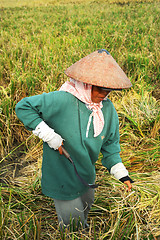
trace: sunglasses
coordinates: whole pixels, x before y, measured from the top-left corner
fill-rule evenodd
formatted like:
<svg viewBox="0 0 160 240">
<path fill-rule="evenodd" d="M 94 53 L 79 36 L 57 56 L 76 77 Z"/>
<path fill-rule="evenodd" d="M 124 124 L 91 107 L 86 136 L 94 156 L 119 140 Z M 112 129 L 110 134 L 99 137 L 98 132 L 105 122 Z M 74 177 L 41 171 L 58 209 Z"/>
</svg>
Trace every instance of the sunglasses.
<svg viewBox="0 0 160 240">
<path fill-rule="evenodd" d="M 98 86 L 94 86 L 97 87 L 99 89 L 106 91 L 114 91 L 112 90 L 117 91 L 121 91 L 123 89 L 117 89 L 107 88 Z"/>
</svg>

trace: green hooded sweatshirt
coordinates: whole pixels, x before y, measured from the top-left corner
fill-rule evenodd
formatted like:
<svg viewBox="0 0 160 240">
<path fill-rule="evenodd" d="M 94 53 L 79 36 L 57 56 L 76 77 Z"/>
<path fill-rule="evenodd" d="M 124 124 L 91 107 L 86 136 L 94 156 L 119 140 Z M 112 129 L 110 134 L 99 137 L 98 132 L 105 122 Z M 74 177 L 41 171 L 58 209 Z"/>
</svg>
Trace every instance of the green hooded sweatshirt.
<svg viewBox="0 0 160 240">
<path fill-rule="evenodd" d="M 18 117 L 23 123 L 26 128 L 31 131 L 35 129 L 38 124 L 43 121 L 64 139 L 64 147 L 69 153 L 74 162 L 80 176 L 85 179 L 85 181 L 91 184 L 94 183 L 96 175 L 95 170 L 95 164 L 98 158 L 100 151 L 103 154 L 102 163 L 110 172 L 111 167 L 122 161 L 119 154 L 120 150 L 119 139 L 119 126 L 118 115 L 112 103 L 109 99 L 103 101 L 103 106 L 102 110 L 104 117 L 104 127 L 100 135 L 96 137 L 93 136 L 94 132 L 93 126 L 93 122 L 91 122 L 88 136 L 86 139 L 86 131 L 89 118 L 91 112 L 84 103 L 71 94 L 63 91 L 56 91 L 49 93 L 42 93 L 44 94 L 23 98 L 16 106 L 16 113 Z M 76 198 L 83 194 L 88 188 L 80 181 L 75 172 L 73 165 L 66 159 L 64 155 L 60 155 L 58 151 L 50 148 L 47 143 L 43 142 L 43 149 L 42 176 L 41 180 L 42 192 L 46 195 L 52 198 L 62 200 L 71 200 Z"/>
</svg>

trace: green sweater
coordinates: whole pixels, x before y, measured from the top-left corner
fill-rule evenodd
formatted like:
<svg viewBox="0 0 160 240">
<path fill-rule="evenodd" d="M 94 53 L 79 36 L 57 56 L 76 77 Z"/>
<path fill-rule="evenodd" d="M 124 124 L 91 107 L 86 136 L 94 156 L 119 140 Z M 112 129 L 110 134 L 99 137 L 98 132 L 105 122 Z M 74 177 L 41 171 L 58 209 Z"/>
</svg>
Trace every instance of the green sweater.
<svg viewBox="0 0 160 240">
<path fill-rule="evenodd" d="M 112 103 L 109 99 L 103 101 L 103 107 L 102 109 L 105 122 L 103 130 L 99 136 L 93 137 L 94 130 L 93 129 L 93 122 L 91 122 L 88 138 L 86 138 L 86 133 L 87 125 L 91 111 L 87 108 L 85 104 L 69 93 L 61 91 L 57 91 L 49 93 L 43 93 L 43 94 L 25 98 L 20 101 L 16 106 L 16 113 L 18 117 L 23 123 L 28 130 L 35 130 L 36 126 L 43 120 L 60 135 L 64 140 L 64 146 L 69 153 L 74 162 L 80 176 L 85 179 L 89 183 L 94 183 L 96 174 L 95 171 L 95 162 L 96 162 L 101 151 L 103 156 L 102 163 L 110 172 L 111 167 L 122 161 L 119 154 L 120 150 L 119 139 L 119 125 L 117 113 Z M 71 200 L 76 198 L 83 194 L 87 189 L 87 187 L 83 185 L 77 176 L 71 163 L 66 159 L 64 155 L 60 155 L 58 151 L 50 148 L 47 143 L 43 142 L 43 149 L 42 178 L 41 180 L 42 192 L 46 195 L 54 199 L 67 200 Z"/>
</svg>

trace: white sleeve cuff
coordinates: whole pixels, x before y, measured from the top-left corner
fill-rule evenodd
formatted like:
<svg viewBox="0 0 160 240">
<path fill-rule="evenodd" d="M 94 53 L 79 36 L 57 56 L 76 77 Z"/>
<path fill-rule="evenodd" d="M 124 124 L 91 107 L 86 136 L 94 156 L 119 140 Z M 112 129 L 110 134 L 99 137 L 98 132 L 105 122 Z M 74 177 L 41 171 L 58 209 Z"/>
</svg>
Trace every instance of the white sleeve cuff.
<svg viewBox="0 0 160 240">
<path fill-rule="evenodd" d="M 112 176 L 113 175 L 117 180 L 118 178 L 118 180 L 126 176 L 128 176 L 128 172 L 124 165 L 122 164 L 124 163 L 118 163 L 112 167 L 110 172 Z"/>
<path fill-rule="evenodd" d="M 43 121 L 41 122 L 37 125 L 36 129 L 32 131 L 34 135 L 38 136 L 39 138 L 43 140 L 43 141 L 48 143 L 49 147 L 54 148 L 54 150 L 56 150 L 61 146 L 63 141 L 62 137 L 58 134 Z"/>
<path fill-rule="evenodd" d="M 37 125 L 36 129 L 32 131 L 34 135 L 38 136 L 40 138 L 45 142 L 49 141 L 50 139 L 51 141 L 52 135 L 53 133 L 54 135 L 54 130 L 49 127 L 43 120 L 42 122 L 41 122 Z"/>
</svg>

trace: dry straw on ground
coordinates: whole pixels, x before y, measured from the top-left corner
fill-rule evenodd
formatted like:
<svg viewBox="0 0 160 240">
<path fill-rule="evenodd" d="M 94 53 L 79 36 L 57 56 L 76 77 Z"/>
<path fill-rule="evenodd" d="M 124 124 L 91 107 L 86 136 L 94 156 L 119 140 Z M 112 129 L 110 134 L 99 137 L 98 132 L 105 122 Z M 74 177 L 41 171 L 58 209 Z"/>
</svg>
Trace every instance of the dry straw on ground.
<svg viewBox="0 0 160 240">
<path fill-rule="evenodd" d="M 159 87 L 159 40 L 158 36 L 159 30 L 159 1 L 142 1 L 122 0 L 96 1 L 60 1 L 35 1 L 1 1 L 2 25 L 2 41 L 0 75 L 1 82 L 0 91 L 0 145 L 2 158 L 0 162 L 0 239 L 4 240 L 9 239 L 83 239 L 146 240 L 160 240 L 160 173 L 159 132 L 160 128 L 159 101 L 160 92 Z M 121 157 L 131 176 L 135 181 L 131 192 L 126 192 L 121 183 L 112 178 L 101 164 L 101 155 L 96 165 L 97 175 L 97 181 L 100 185 L 96 193 L 95 202 L 89 215 L 89 229 L 85 232 L 79 230 L 78 232 L 73 229 L 62 236 L 58 228 L 57 218 L 52 200 L 42 195 L 40 183 L 42 156 L 42 142 L 29 133 L 17 119 L 14 111 L 15 105 L 21 98 L 31 95 L 56 90 L 66 79 L 63 73 L 64 69 L 75 61 L 98 48 L 108 48 L 131 79 L 133 86 L 131 90 L 111 94 L 110 97 L 114 104 L 118 113 L 120 122 L 120 133 Z"/>
</svg>

